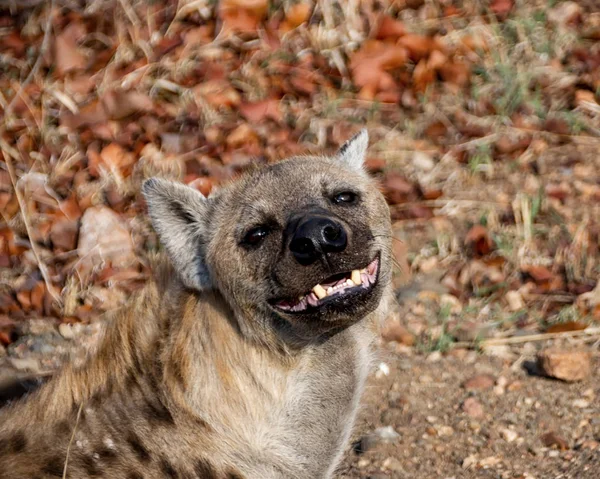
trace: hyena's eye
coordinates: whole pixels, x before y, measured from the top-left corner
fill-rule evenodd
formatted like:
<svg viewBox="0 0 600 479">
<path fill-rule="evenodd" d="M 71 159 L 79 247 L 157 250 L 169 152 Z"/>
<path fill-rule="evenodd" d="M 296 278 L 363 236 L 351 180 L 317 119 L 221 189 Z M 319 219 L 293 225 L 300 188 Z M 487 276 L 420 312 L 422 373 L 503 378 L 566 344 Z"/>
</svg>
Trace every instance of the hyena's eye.
<svg viewBox="0 0 600 479">
<path fill-rule="evenodd" d="M 266 226 L 259 226 L 253 228 L 246 232 L 242 240 L 242 244 L 248 246 L 255 246 L 259 245 L 268 234 L 270 229 Z"/>
<path fill-rule="evenodd" d="M 358 195 L 356 193 L 349 191 L 344 191 L 338 193 L 334 195 L 332 199 L 335 204 L 349 204 L 349 205 L 357 203 L 358 199 Z"/>
</svg>

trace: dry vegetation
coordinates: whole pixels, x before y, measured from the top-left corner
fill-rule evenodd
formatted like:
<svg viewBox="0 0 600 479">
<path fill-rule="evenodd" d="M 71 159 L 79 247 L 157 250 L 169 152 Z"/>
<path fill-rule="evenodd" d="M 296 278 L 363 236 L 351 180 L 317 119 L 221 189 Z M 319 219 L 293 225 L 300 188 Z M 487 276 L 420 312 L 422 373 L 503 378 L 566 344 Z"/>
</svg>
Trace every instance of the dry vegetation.
<svg viewBox="0 0 600 479">
<path fill-rule="evenodd" d="M 368 166 L 390 201 L 396 232 L 398 311 L 383 333 L 393 371 L 381 368 L 373 386 L 384 395 L 388 410 L 407 411 L 390 399 L 400 378 L 412 377 L 399 365 L 408 358 L 416 368 L 454 369 L 437 361 L 466 360 L 481 351 L 480 361 L 497 372 L 508 366 L 511 375 L 547 341 L 598 357 L 600 317 L 600 13 L 596 0 L 321 0 L 316 2 L 251 0 L 161 0 L 51 1 L 0 0 L 0 151 L 0 358 L 13 369 L 29 368 L 40 374 L 54 369 L 74 338 L 78 345 L 92 339 L 100 313 L 120 307 L 147 276 L 146 253 L 158 247 L 145 217 L 138 186 L 145 177 L 159 175 L 182 180 L 205 193 L 249 167 L 295 154 L 333 149 L 365 124 L 372 138 Z M 478 450 L 455 458 L 418 444 L 411 458 L 429 454 L 440 458 L 415 465 L 421 473 L 392 467 L 398 450 L 350 456 L 346 477 L 458 477 L 466 470 L 475 477 L 596 477 L 568 466 L 599 446 L 598 374 L 577 390 L 590 400 L 570 422 L 581 431 L 552 457 L 550 469 L 539 468 L 555 443 L 528 458 L 521 448 L 496 451 L 500 461 L 486 460 Z M 390 423 L 399 429 L 406 416 L 385 420 L 378 416 L 382 396 L 372 392 L 365 428 Z M 553 391 L 571 397 L 570 385 L 544 382 L 527 387 Z M 456 410 L 464 397 L 449 387 L 447 408 Z M 433 419 L 424 434 L 448 443 Z M 466 367 L 440 383 L 458 385 Z M 530 441 L 539 443 L 543 431 L 531 426 Z M 527 473 L 512 456 L 516 455 L 532 465 Z M 481 432 L 470 428 L 463 441 Z M 410 450 L 404 440 L 396 447 Z"/>
</svg>

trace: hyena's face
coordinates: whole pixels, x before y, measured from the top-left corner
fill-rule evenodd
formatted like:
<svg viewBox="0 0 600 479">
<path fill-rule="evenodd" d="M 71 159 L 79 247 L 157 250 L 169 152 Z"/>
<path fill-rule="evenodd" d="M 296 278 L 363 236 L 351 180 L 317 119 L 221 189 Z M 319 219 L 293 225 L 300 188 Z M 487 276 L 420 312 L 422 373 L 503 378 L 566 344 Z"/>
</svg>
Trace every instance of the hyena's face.
<svg viewBox="0 0 600 479">
<path fill-rule="evenodd" d="M 265 319 L 276 317 L 292 328 L 317 333 L 358 320 L 376 308 L 391 275 L 389 210 L 382 196 L 361 168 L 368 140 L 363 132 L 349 141 L 333 158 L 303 157 L 293 158 L 254 172 L 233 183 L 206 200 L 190 188 L 152 179 L 144 187 L 154 225 L 186 284 L 197 289 L 218 288 L 235 311 L 264 325 Z"/>
</svg>

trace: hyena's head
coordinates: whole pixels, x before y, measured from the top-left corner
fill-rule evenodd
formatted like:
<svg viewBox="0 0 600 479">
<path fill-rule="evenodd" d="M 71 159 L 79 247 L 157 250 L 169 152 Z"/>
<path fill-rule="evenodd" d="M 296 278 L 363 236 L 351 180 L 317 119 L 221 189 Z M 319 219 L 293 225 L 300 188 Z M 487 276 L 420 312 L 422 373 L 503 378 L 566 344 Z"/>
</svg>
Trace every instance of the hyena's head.
<svg viewBox="0 0 600 479">
<path fill-rule="evenodd" d="M 206 198 L 190 187 L 158 179 L 147 180 L 143 187 L 153 225 L 183 282 L 189 288 L 199 291 L 218 289 L 237 316 L 243 330 L 249 333 L 274 329 L 299 338 L 310 339 L 333 329 L 344 327 L 363 318 L 377 308 L 391 277 L 391 232 L 388 206 L 383 197 L 362 167 L 368 142 L 368 134 L 364 130 L 348 141 L 334 157 L 295 157 L 251 172 Z"/>
</svg>

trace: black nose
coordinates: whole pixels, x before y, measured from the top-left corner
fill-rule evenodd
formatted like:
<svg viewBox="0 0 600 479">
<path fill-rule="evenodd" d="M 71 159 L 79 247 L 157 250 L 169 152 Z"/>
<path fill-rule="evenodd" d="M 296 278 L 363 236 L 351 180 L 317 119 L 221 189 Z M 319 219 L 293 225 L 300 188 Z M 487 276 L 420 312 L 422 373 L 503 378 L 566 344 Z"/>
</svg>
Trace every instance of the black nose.
<svg viewBox="0 0 600 479">
<path fill-rule="evenodd" d="M 318 216 L 309 216 L 301 220 L 297 226 L 289 246 L 290 250 L 298 262 L 303 265 L 308 265 L 313 263 L 320 257 L 327 253 L 341 252 L 347 247 L 347 235 L 342 225 L 328 217 Z"/>
</svg>

